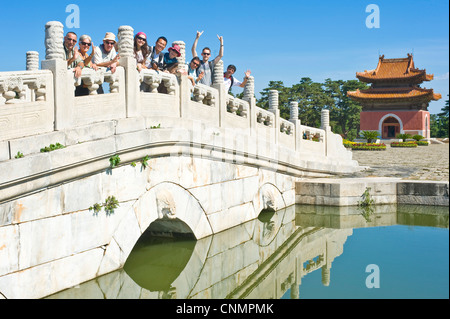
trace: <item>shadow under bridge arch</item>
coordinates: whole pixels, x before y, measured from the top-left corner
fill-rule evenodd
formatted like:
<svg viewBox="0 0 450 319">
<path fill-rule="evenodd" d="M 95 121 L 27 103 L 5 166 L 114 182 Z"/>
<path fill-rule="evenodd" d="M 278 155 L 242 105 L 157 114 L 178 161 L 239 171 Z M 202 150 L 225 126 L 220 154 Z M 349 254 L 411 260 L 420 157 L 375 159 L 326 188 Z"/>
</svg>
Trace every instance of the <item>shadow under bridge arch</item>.
<svg viewBox="0 0 450 319">
<path fill-rule="evenodd" d="M 140 221 L 141 230 L 155 235 L 170 236 L 186 236 L 193 235 L 196 240 L 210 235 L 213 233 L 205 212 L 198 201 L 189 191 L 177 184 L 170 182 L 164 182 L 154 186 L 150 189 L 135 203 L 134 207 L 137 217 Z"/>
</svg>

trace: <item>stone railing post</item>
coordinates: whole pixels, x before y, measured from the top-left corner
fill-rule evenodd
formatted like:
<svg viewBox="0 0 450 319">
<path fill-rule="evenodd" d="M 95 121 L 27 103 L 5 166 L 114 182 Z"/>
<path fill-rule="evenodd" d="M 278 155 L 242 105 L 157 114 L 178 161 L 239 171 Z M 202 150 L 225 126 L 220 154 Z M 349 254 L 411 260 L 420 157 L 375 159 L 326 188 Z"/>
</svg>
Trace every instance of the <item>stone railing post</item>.
<svg viewBox="0 0 450 319">
<path fill-rule="evenodd" d="M 295 134 L 294 132 L 295 141 L 295 145 L 296 151 L 299 151 L 301 147 L 301 143 L 303 138 L 302 136 L 301 127 L 301 122 L 298 116 L 299 116 L 298 106 L 298 102 L 294 101 L 290 102 L 290 117 L 289 121 L 294 124 L 295 128 Z"/>
<path fill-rule="evenodd" d="M 178 64 L 177 72 L 177 76 L 179 80 L 179 117 L 183 117 L 185 112 L 184 110 L 188 109 L 188 105 L 191 99 L 191 89 L 192 87 L 190 81 L 187 77 L 186 52 L 185 54 L 185 42 L 180 40 L 172 42 L 172 46 L 177 45 L 180 47 L 181 56 L 177 58 Z"/>
<path fill-rule="evenodd" d="M 331 132 L 331 127 L 329 124 L 329 110 L 325 109 L 324 108 L 321 112 L 321 129 L 325 130 L 324 137 L 324 141 L 323 141 L 325 149 L 324 150 L 325 156 L 328 156 L 328 150 L 329 150 L 333 149 L 332 148 L 331 144 L 329 147 L 328 143 L 332 142 L 331 141 L 330 135 L 334 133 Z"/>
<path fill-rule="evenodd" d="M 181 56 L 177 58 L 178 64 L 178 68 L 176 69 L 180 72 L 187 71 L 186 59 L 185 46 L 185 42 L 183 41 L 174 41 L 172 44 L 172 46 L 177 45 L 181 48 L 180 49 Z"/>
<path fill-rule="evenodd" d="M 65 60 L 64 45 L 63 47 L 64 37 L 64 33 L 63 24 L 58 21 L 50 21 L 45 26 L 45 39 L 46 59 L 41 63 L 42 69 L 47 69 L 53 72 L 53 79 L 55 118 L 55 130 L 62 130 L 71 127 L 73 123 L 74 109 L 74 92 L 75 88 L 73 80 L 74 76 L 72 72 L 68 72 L 67 63 Z M 52 92 L 48 92 L 48 94 L 52 94 Z"/>
<path fill-rule="evenodd" d="M 30 71 L 39 70 L 39 53 L 36 51 L 29 51 L 27 52 L 26 53 L 26 70 Z"/>
<path fill-rule="evenodd" d="M 324 108 L 321 112 L 321 129 L 327 130 L 326 129 L 326 127 L 329 127 L 329 110 L 325 109 Z"/>
<path fill-rule="evenodd" d="M 39 53 L 36 51 L 27 51 L 26 54 L 26 70 L 29 71 L 35 71 L 39 70 Z M 35 91 L 29 88 L 25 89 L 27 90 L 28 94 L 25 94 L 27 102 L 35 101 L 36 97 L 35 95 Z"/>
<path fill-rule="evenodd" d="M 273 113 L 275 115 L 274 118 L 274 126 L 275 132 L 274 141 L 277 145 L 278 143 L 278 137 L 280 133 L 280 112 L 278 107 L 279 103 L 278 96 L 278 91 L 276 90 L 270 90 L 269 93 L 269 107 L 268 111 Z"/>
<path fill-rule="evenodd" d="M 225 90 L 223 73 L 224 75 L 223 61 L 219 60 L 214 67 L 214 74 L 213 83 L 212 87 L 216 88 L 218 91 L 219 98 L 217 102 L 218 109 L 219 115 L 219 127 L 223 127 L 225 122 L 224 118 L 227 111 L 226 98 L 228 94 Z"/>
<path fill-rule="evenodd" d="M 118 30 L 118 51 L 120 58 L 118 64 L 124 68 L 125 78 L 125 92 L 119 92 L 119 94 L 125 94 L 126 110 L 126 117 L 136 117 L 141 116 L 141 102 L 139 97 L 140 87 L 136 61 L 133 50 L 134 42 L 134 29 L 130 26 L 120 26 Z"/>
<path fill-rule="evenodd" d="M 249 108 L 248 112 L 249 122 L 250 134 L 256 134 L 256 131 L 255 131 L 257 123 L 256 106 L 256 100 L 254 92 L 254 77 L 250 75 L 244 88 L 244 93 L 243 100 L 247 101 L 249 104 Z"/>
</svg>

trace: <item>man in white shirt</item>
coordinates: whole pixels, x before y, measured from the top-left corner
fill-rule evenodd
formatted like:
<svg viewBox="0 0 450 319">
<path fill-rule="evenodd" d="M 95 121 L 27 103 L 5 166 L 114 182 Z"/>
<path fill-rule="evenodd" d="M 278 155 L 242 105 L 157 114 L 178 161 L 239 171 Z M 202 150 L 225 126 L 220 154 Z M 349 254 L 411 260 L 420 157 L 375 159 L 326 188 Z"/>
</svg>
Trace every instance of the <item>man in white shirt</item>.
<svg viewBox="0 0 450 319">
<path fill-rule="evenodd" d="M 113 74 L 116 70 L 117 64 L 119 57 L 116 53 L 114 46 L 116 43 L 115 36 L 112 32 L 107 32 L 103 40 L 103 44 L 97 47 L 92 62 L 98 66 L 98 67 L 102 67 L 109 68 Z"/>
<path fill-rule="evenodd" d="M 116 43 L 115 36 L 112 32 L 107 32 L 103 40 L 103 44 L 102 44 L 95 49 L 95 53 L 92 62 L 101 68 L 105 68 L 110 69 L 113 74 L 116 71 L 117 63 L 120 58 L 116 51 L 114 47 Z M 100 85 L 97 91 L 99 95 L 104 93 L 102 85 Z"/>
<path fill-rule="evenodd" d="M 224 72 L 224 83 L 226 92 L 228 93 L 231 91 L 231 87 L 233 86 L 237 86 L 243 88 L 244 88 L 247 83 L 248 79 L 249 75 L 250 77 L 251 72 L 252 71 L 248 70 L 245 72 L 245 76 L 243 82 L 240 81 L 236 79 L 233 75 L 236 71 L 236 67 L 233 65 L 229 65 L 226 72 Z"/>
</svg>

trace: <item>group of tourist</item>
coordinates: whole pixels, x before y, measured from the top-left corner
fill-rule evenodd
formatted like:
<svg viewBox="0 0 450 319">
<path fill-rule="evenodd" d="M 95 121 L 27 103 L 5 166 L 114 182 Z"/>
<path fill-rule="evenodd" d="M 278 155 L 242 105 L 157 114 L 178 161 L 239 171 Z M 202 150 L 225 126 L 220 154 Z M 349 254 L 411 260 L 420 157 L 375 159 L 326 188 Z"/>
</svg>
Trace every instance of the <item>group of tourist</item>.
<svg viewBox="0 0 450 319">
<path fill-rule="evenodd" d="M 110 32 L 106 33 L 102 43 L 97 48 L 93 45 L 91 37 L 87 35 L 81 35 L 79 42 L 79 48 L 76 47 L 77 39 L 76 33 L 69 31 L 64 38 L 64 45 L 65 57 L 68 69 L 73 69 L 75 78 L 80 78 L 82 68 L 91 68 L 95 70 L 102 67 L 110 70 L 114 73 L 118 64 L 120 57 L 117 53 L 117 44 L 115 35 Z M 174 74 L 180 70 L 178 59 L 181 55 L 180 47 L 176 44 L 170 47 L 167 52 L 163 52 L 167 45 L 167 40 L 164 36 L 160 36 L 156 41 L 154 46 L 149 46 L 147 40 L 147 35 L 143 32 L 138 32 L 134 37 L 134 55 L 136 59 L 136 67 L 139 72 L 144 69 L 152 69 L 156 71 L 166 72 Z M 191 50 L 193 58 L 187 65 L 187 76 L 193 86 L 198 83 L 210 86 L 213 84 L 215 64 L 223 58 L 223 37 L 218 35 L 218 39 L 220 43 L 219 53 L 215 58 L 211 60 L 211 51 L 209 47 L 204 47 L 201 53 L 202 59 L 199 58 L 196 50 L 199 39 L 203 32 L 198 31 Z M 241 82 L 232 75 L 237 71 L 235 65 L 229 65 L 224 73 L 224 82 L 226 91 L 230 92 L 232 86 L 244 87 L 251 73 L 250 70 L 246 70 L 244 80 Z M 90 94 L 88 88 L 83 84 L 76 87 L 75 94 L 77 96 L 86 95 Z M 104 93 L 101 85 L 97 91 L 100 94 Z"/>
</svg>

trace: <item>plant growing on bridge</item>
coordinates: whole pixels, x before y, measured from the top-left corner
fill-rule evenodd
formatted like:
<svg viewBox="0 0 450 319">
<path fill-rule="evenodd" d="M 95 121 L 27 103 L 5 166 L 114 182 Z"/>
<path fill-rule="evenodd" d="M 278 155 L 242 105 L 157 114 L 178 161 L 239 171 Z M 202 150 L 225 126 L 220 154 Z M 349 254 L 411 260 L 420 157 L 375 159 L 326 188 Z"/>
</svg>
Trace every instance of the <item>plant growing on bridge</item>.
<svg viewBox="0 0 450 319">
<path fill-rule="evenodd" d="M 57 144 L 50 144 L 50 145 L 40 149 L 40 152 L 48 152 L 59 149 L 65 148 L 65 146 L 59 143 L 55 143 Z"/>
<path fill-rule="evenodd" d="M 141 161 L 142 166 L 144 169 L 149 166 L 148 161 L 150 158 L 147 154 Z"/>
<path fill-rule="evenodd" d="M 115 156 L 110 157 L 109 162 L 110 160 L 110 167 L 113 168 L 117 166 L 121 161 L 120 157 L 117 155 L 113 155 Z"/>
<path fill-rule="evenodd" d="M 16 155 L 15 154 L 15 158 L 23 158 L 24 156 L 24 154 L 19 151 L 18 151 Z"/>
<path fill-rule="evenodd" d="M 370 187 L 366 187 L 366 189 L 361 196 L 361 200 L 359 201 L 358 202 L 358 207 L 361 211 L 361 215 L 365 218 L 366 221 L 371 222 L 370 217 L 373 213 L 374 209 L 373 207 L 374 201 L 371 196 L 370 193 L 371 188 Z"/>
<path fill-rule="evenodd" d="M 105 201 L 105 202 L 101 204 L 96 202 L 93 206 L 89 207 L 89 211 L 94 211 L 94 214 L 98 214 L 101 211 L 102 207 L 103 207 L 107 215 L 114 213 L 114 208 L 115 210 L 118 206 L 119 208 L 119 203 L 115 196 L 109 196 Z"/>
</svg>

